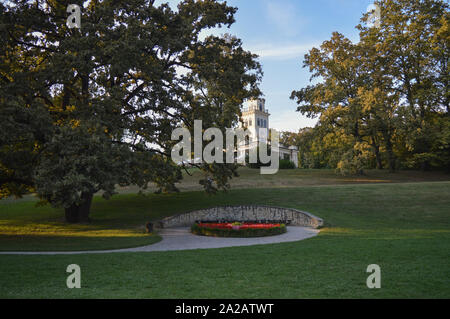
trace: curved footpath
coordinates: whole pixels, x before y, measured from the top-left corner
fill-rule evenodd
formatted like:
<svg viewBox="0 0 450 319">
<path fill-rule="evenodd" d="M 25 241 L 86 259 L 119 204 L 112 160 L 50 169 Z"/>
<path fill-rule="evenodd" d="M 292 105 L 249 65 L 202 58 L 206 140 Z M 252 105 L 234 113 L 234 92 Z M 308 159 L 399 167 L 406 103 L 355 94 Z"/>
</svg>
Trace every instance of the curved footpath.
<svg viewBox="0 0 450 319">
<path fill-rule="evenodd" d="M 142 252 L 186 250 L 218 248 L 267 244 L 299 241 L 305 239 L 315 236 L 319 233 L 319 230 L 305 227 L 295 226 L 289 226 L 286 233 L 274 236 L 253 238 L 223 238 L 199 236 L 190 233 L 190 228 L 186 227 L 182 227 L 162 229 L 159 234 L 163 238 L 160 242 L 150 245 L 135 248 L 131 248 L 111 250 L 85 251 L 42 252 L 0 252 L 0 254 L 29 255 L 60 255 L 83 254 L 115 253 L 124 252 Z"/>
</svg>

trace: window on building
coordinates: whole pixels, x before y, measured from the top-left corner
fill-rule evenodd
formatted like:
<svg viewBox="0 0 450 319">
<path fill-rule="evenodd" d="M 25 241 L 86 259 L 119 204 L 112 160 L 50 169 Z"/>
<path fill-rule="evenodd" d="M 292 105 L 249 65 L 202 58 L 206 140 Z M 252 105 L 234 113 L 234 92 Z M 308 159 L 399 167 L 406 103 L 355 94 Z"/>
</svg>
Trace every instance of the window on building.
<svg viewBox="0 0 450 319">
<path fill-rule="evenodd" d="M 250 118 L 249 123 L 250 128 L 252 125 L 252 120 Z"/>
<path fill-rule="evenodd" d="M 267 128 L 267 122 L 268 121 L 264 120 L 264 128 Z"/>
</svg>

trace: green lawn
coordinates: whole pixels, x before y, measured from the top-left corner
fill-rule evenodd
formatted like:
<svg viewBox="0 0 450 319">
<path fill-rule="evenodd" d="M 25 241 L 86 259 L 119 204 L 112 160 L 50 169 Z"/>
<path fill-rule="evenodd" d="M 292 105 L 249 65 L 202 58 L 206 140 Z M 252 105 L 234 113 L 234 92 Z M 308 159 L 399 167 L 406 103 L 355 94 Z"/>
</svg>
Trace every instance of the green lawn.
<svg viewBox="0 0 450 319">
<path fill-rule="evenodd" d="M 428 172 L 408 170 L 390 173 L 386 170 L 366 170 L 365 175 L 359 176 L 343 176 L 335 173 L 334 169 L 309 169 L 279 170 L 277 174 L 269 175 L 261 175 L 259 169 L 251 169 L 243 167 L 238 170 L 240 178 L 233 178 L 230 182 L 232 189 L 245 188 L 274 188 L 333 185 L 366 184 L 389 183 L 419 182 L 436 181 L 450 181 L 450 175 L 439 172 Z M 190 169 L 190 175 L 184 173 L 184 178 L 181 183 L 177 184 L 178 188 L 182 191 L 193 191 L 202 190 L 201 186 L 198 182 L 203 173 L 197 169 Z M 121 188 L 120 193 L 138 193 L 138 188 L 133 186 Z M 149 187 L 151 192 L 157 189 L 154 187 Z"/>
<path fill-rule="evenodd" d="M 5 298 L 373 298 L 450 298 L 450 182 L 422 182 L 418 183 L 330 185 L 284 188 L 232 190 L 228 193 L 211 196 L 198 192 L 163 195 L 140 196 L 131 194 L 118 195 L 108 202 L 97 198 L 92 209 L 93 224 L 83 232 L 107 231 L 142 232 L 138 227 L 146 221 L 192 209 L 217 205 L 260 204 L 293 207 L 308 211 L 324 219 L 327 225 L 317 237 L 299 242 L 247 247 L 176 252 L 131 253 L 47 256 L 22 256 L 0 255 L 0 297 Z M 44 207 L 34 208 L 30 200 L 13 204 L 4 202 L 1 207 L 1 230 L 34 224 L 62 227 L 62 238 L 68 230 L 60 221 L 61 212 Z M 66 289 L 66 266 L 73 263 L 80 265 L 82 274 L 82 289 Z M 377 290 L 368 289 L 365 284 L 367 276 L 366 269 L 369 264 L 380 264 L 382 273 L 382 288 Z M 0 238 L 0 248 L 23 247 L 11 238 Z M 22 246 L 33 247 L 31 242 Z"/>
<path fill-rule="evenodd" d="M 64 214 L 62 209 L 54 209 L 48 206 L 36 207 L 36 200 L 24 200 L 17 202 L 0 202 L 0 251 L 35 251 L 94 250 L 135 247 L 154 243 L 162 239 L 156 234 L 147 234 L 145 230 L 145 223 L 150 219 L 146 215 L 147 210 L 145 198 L 135 195 L 123 197 L 119 196 L 110 201 L 106 201 L 100 197 L 95 198 L 92 208 L 93 223 L 89 224 L 68 224 L 64 222 Z"/>
<path fill-rule="evenodd" d="M 154 243 L 162 239 L 156 234 L 146 235 L 144 226 L 146 222 L 193 209 L 228 204 L 228 197 L 186 193 L 190 191 L 202 189 L 197 181 L 201 178 L 200 170 L 192 169 L 190 176 L 186 174 L 179 186 L 184 192 L 178 195 L 152 195 L 144 197 L 135 195 L 139 190 L 135 187 L 120 188 L 119 193 L 130 196 L 116 196 L 110 201 L 105 201 L 99 196 L 94 199 L 91 216 L 94 223 L 86 225 L 69 225 L 63 222 L 63 209 L 53 209 L 48 206 L 36 207 L 36 199 L 30 195 L 18 201 L 10 199 L 0 201 L 0 251 L 61 251 L 94 250 L 135 247 Z M 364 176 L 345 176 L 336 175 L 333 170 L 280 170 L 276 175 L 261 175 L 258 169 L 241 168 L 239 171 L 240 177 L 231 181 L 232 189 L 267 188 L 285 188 L 336 185 L 356 185 L 434 181 L 445 181 L 450 179 L 450 175 L 437 172 L 402 171 L 394 174 L 381 170 L 368 170 Z M 243 197 L 238 203 L 243 204 L 259 199 L 252 195 Z M 280 198 L 273 201 L 273 205 L 282 206 L 290 202 Z M 293 205 L 299 209 L 306 208 Z"/>
</svg>

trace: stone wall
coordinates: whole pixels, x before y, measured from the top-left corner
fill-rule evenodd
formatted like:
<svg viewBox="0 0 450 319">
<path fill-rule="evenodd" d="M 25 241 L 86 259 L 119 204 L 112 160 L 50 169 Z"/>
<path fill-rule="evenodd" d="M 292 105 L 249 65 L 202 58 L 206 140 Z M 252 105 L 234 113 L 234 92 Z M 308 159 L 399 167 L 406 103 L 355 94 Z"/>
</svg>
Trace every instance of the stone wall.
<svg viewBox="0 0 450 319">
<path fill-rule="evenodd" d="M 156 223 L 156 227 L 162 228 L 179 227 L 190 227 L 197 221 L 209 221 L 213 222 L 220 221 L 235 221 L 239 222 L 252 221 L 278 221 L 293 226 L 303 226 L 317 228 L 323 225 L 323 220 L 309 213 L 290 208 L 273 207 L 265 206 L 227 206 L 223 207 L 218 207 L 194 211 L 165 218 Z"/>
</svg>

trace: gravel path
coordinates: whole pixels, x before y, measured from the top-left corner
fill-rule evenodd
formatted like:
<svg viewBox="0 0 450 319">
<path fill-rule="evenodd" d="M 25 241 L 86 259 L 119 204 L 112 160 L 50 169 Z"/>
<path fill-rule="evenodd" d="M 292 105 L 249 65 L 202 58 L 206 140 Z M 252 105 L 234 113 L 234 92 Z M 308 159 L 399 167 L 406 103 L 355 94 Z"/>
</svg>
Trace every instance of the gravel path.
<svg viewBox="0 0 450 319">
<path fill-rule="evenodd" d="M 218 248 L 256 245 L 298 241 L 318 235 L 319 230 L 310 228 L 295 226 L 289 226 L 286 233 L 281 235 L 255 238 L 222 238 L 199 236 L 191 234 L 188 227 L 162 229 L 159 234 L 163 238 L 161 242 L 146 246 L 134 248 L 111 250 L 87 251 L 53 252 L 0 252 L 0 254 L 29 255 L 61 255 L 84 254 L 112 253 L 125 252 L 140 252 L 169 251 Z"/>
</svg>

